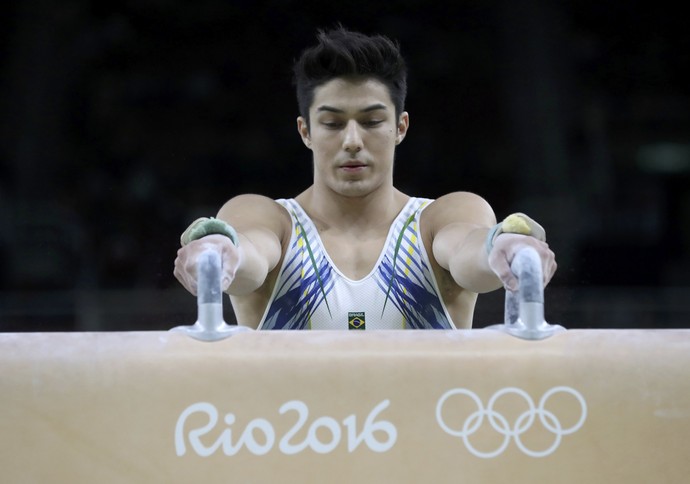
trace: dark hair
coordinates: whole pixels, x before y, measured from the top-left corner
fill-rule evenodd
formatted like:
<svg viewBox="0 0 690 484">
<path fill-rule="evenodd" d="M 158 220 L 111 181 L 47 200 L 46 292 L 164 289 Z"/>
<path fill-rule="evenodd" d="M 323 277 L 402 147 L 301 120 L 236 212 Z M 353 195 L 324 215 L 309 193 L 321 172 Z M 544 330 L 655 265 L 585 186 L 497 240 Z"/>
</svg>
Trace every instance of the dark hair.
<svg viewBox="0 0 690 484">
<path fill-rule="evenodd" d="M 313 101 L 315 89 L 335 78 L 342 77 L 371 77 L 377 79 L 387 87 L 396 112 L 396 119 L 403 112 L 407 88 L 406 75 L 406 66 L 397 43 L 382 35 L 369 36 L 358 32 L 350 31 L 341 26 L 329 31 L 318 30 L 318 44 L 303 51 L 293 68 L 299 112 L 309 124 L 309 108 Z"/>
</svg>

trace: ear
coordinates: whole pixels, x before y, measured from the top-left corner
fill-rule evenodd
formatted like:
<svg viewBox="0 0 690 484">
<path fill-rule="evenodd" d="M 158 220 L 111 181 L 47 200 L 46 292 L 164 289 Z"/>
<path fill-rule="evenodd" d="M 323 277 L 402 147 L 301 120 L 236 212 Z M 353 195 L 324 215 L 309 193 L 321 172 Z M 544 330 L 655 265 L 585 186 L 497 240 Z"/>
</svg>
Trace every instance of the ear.
<svg viewBox="0 0 690 484">
<path fill-rule="evenodd" d="M 409 115 L 407 112 L 403 112 L 400 116 L 397 128 L 396 141 L 396 145 L 401 143 L 405 137 L 409 128 Z"/>
<path fill-rule="evenodd" d="M 300 115 L 297 119 L 297 128 L 303 142 L 307 148 L 311 149 L 311 141 L 308 124 L 305 118 Z"/>
</svg>

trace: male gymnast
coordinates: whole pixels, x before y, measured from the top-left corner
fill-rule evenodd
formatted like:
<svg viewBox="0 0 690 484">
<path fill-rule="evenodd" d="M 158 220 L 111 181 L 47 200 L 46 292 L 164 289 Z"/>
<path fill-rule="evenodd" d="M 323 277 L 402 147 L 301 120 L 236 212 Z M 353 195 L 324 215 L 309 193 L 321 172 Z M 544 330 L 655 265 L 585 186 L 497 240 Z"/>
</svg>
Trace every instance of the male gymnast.
<svg viewBox="0 0 690 484">
<path fill-rule="evenodd" d="M 237 195 L 224 204 L 215 217 L 197 219 L 183 232 L 173 274 L 187 290 L 196 295 L 196 260 L 205 249 L 221 253 L 223 291 L 229 294 L 238 323 L 256 329 L 436 329 L 471 328 L 477 295 L 500 287 L 515 291 L 518 283 L 509 267 L 516 252 L 525 247 L 535 248 L 541 260 L 545 286 L 556 271 L 555 256 L 546 243 L 544 229 L 527 215 L 514 213 L 498 224 L 491 206 L 477 194 L 459 191 L 433 199 L 409 196 L 393 186 L 395 148 L 406 138 L 411 120 L 404 108 L 406 92 L 406 66 L 397 44 L 384 36 L 363 34 L 340 28 L 318 33 L 318 44 L 305 50 L 295 63 L 294 73 L 299 111 L 296 130 L 313 157 L 313 184 L 293 198 L 275 200 L 256 194 Z"/>
</svg>

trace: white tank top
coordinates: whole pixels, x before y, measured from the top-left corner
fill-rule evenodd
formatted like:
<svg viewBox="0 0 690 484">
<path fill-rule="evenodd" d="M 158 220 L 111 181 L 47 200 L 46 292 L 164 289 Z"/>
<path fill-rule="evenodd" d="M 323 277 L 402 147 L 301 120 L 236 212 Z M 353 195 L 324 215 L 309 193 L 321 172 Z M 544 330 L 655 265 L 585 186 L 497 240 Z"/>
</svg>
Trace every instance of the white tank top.
<svg viewBox="0 0 690 484">
<path fill-rule="evenodd" d="M 292 219 L 292 235 L 269 303 L 259 326 L 262 330 L 285 329 L 355 329 L 359 330 L 398 329 L 451 329 L 455 327 L 442 300 L 419 230 L 420 213 L 432 200 L 412 197 L 393 222 L 378 260 L 371 272 L 361 280 L 351 280 L 340 272 L 328 255 L 312 221 L 294 199 L 280 199 L 276 201 L 288 210 Z"/>
</svg>

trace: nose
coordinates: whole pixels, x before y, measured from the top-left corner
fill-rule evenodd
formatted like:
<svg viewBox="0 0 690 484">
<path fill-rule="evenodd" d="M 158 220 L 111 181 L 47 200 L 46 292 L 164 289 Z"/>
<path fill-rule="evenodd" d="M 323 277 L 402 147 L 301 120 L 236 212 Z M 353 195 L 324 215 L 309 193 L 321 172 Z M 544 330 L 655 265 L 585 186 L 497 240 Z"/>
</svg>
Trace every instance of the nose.
<svg viewBox="0 0 690 484">
<path fill-rule="evenodd" d="M 350 153 L 356 153 L 362 150 L 363 145 L 362 142 L 362 138 L 359 125 L 355 120 L 350 120 L 347 125 L 345 129 L 344 135 L 343 146 L 344 150 Z"/>
</svg>

